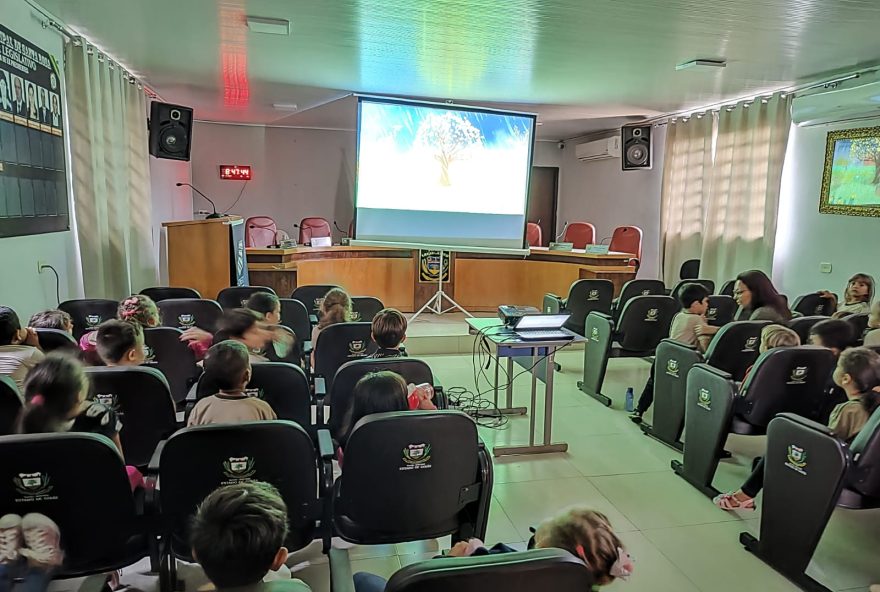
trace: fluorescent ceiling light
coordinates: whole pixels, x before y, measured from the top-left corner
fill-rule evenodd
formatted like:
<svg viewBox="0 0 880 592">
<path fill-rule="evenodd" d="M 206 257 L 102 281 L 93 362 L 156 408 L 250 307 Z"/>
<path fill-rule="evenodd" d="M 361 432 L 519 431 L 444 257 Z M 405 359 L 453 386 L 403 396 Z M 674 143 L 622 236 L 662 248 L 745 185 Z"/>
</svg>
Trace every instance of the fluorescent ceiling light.
<svg viewBox="0 0 880 592">
<path fill-rule="evenodd" d="M 290 31 L 290 22 L 285 19 L 281 19 L 251 16 L 246 16 L 247 27 L 254 33 L 281 35 L 289 35 Z"/>
<path fill-rule="evenodd" d="M 726 60 L 720 59 L 697 59 L 676 65 L 675 70 L 681 70 L 693 68 L 722 68 L 726 67 Z"/>
</svg>

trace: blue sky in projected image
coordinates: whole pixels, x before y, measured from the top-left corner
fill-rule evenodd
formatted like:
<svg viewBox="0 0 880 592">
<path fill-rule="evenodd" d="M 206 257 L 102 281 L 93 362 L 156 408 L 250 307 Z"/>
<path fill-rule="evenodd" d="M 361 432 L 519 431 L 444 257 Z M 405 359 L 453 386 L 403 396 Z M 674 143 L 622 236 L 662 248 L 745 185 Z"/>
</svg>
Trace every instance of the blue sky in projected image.
<svg viewBox="0 0 880 592">
<path fill-rule="evenodd" d="M 431 114 L 442 114 L 448 111 L 452 111 L 468 121 L 481 132 L 483 143 L 488 145 L 509 141 L 513 137 L 525 135 L 526 139 L 530 139 L 533 120 L 529 117 L 469 111 L 462 111 L 440 107 L 434 108 L 362 101 L 361 133 L 372 137 L 392 135 L 398 147 L 405 149 L 413 145 L 416 139 L 420 123 Z"/>
</svg>

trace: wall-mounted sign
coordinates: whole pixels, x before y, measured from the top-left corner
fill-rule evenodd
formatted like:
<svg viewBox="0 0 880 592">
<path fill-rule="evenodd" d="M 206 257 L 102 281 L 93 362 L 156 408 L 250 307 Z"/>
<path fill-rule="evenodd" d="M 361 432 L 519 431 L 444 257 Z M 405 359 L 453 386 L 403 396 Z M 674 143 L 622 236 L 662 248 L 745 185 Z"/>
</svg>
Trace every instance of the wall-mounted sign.
<svg viewBox="0 0 880 592">
<path fill-rule="evenodd" d="M 419 282 L 424 283 L 437 283 L 441 272 L 441 252 L 433 250 L 419 250 Z M 449 282 L 449 271 L 450 253 L 445 253 L 442 258 L 442 282 Z"/>
<path fill-rule="evenodd" d="M 243 180 L 248 181 L 252 179 L 252 167 L 249 165 L 220 165 L 220 177 L 224 180 Z"/>
</svg>

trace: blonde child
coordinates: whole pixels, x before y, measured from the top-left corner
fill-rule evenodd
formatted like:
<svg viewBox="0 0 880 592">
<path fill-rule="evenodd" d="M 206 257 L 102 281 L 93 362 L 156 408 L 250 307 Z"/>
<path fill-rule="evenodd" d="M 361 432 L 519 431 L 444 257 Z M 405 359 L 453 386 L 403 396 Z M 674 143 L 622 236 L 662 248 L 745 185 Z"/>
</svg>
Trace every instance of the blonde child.
<svg viewBox="0 0 880 592">
<path fill-rule="evenodd" d="M 761 337 L 759 351 L 762 354 L 772 349 L 780 347 L 793 347 L 801 345 L 800 338 L 796 332 L 789 328 L 778 324 L 772 324 L 764 327 L 761 332 Z M 750 366 L 746 371 L 743 378 L 744 384 L 754 366 Z"/>
<path fill-rule="evenodd" d="M 874 280 L 872 276 L 862 273 L 857 273 L 848 280 L 846 288 L 844 292 L 844 300 L 842 303 L 838 302 L 837 296 L 831 292 L 826 290 L 818 293 L 824 298 L 831 299 L 834 303 L 836 311 L 832 316 L 838 318 L 852 314 L 860 314 L 869 312 L 874 293 Z"/>
<path fill-rule="evenodd" d="M 312 347 L 316 348 L 318 337 L 322 330 L 328 326 L 335 324 L 346 322 L 350 322 L 352 317 L 352 303 L 350 295 L 340 288 L 333 288 L 327 292 L 321 304 L 319 311 L 319 321 L 312 331 Z M 311 363 L 314 367 L 314 348 L 311 357 Z"/>
</svg>

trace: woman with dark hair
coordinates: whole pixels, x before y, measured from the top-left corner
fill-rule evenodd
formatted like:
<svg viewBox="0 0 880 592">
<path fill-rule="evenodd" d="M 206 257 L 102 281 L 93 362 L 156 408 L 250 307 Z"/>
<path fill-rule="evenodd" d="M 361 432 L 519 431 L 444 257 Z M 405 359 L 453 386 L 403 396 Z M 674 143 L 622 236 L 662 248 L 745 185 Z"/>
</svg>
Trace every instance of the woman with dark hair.
<svg viewBox="0 0 880 592">
<path fill-rule="evenodd" d="M 777 323 L 785 323 L 791 319 L 791 313 L 784 297 L 779 294 L 766 274 L 759 270 L 751 270 L 738 274 L 734 290 L 734 297 L 740 309 L 736 320 L 767 320 Z"/>
</svg>

